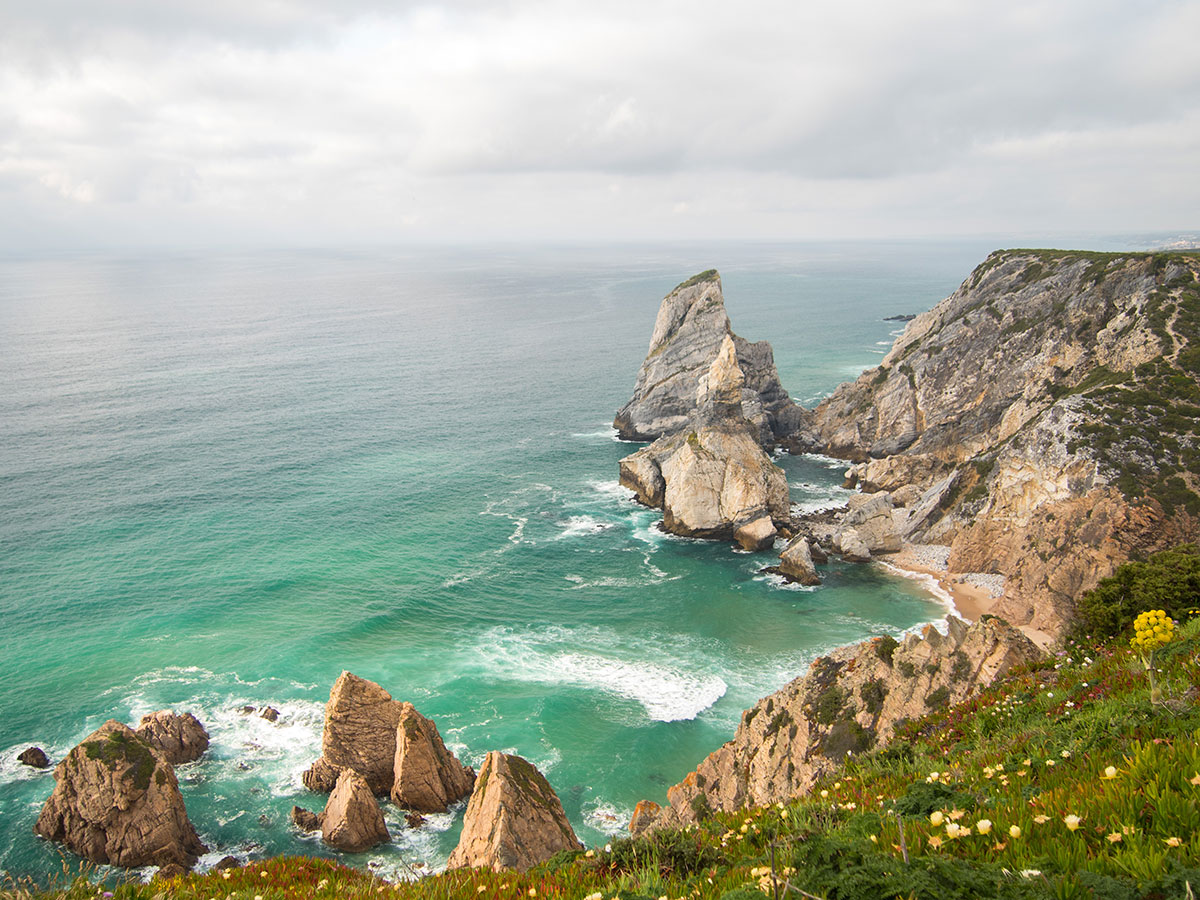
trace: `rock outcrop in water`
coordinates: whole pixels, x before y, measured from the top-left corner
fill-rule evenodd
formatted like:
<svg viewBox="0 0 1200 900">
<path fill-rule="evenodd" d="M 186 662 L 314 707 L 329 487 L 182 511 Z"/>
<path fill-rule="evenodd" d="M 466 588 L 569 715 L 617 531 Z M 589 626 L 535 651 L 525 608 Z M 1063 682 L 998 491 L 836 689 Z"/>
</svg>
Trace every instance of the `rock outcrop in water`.
<svg viewBox="0 0 1200 900">
<path fill-rule="evenodd" d="M 894 525 L 904 540 L 950 545 L 949 571 L 1004 574 L 1005 592 L 992 611 L 1046 639 L 1061 636 L 1074 611 L 1074 600 L 1130 557 L 1194 538 L 1200 526 L 1200 260 L 1196 254 L 1098 253 L 1017 250 L 992 253 L 952 296 L 912 320 L 878 368 L 837 389 L 790 444 L 793 449 L 818 451 L 852 460 L 851 477 L 867 492 L 887 491 L 910 500 Z"/>
<path fill-rule="evenodd" d="M 557 795 L 538 769 L 521 757 L 493 751 L 488 753 L 478 775 L 465 815 L 461 837 L 447 864 L 448 868 L 471 867 L 490 868 L 494 870 L 512 869 L 523 872 L 563 850 L 583 849 L 567 819 Z"/>
<path fill-rule="evenodd" d="M 334 683 L 326 708 L 321 757 L 301 776 L 306 787 L 319 793 L 332 791 L 340 775 L 348 769 L 359 773 L 375 795 L 390 794 L 394 802 L 404 808 L 424 812 L 444 812 L 448 805 L 470 794 L 475 775 L 470 768 L 464 767 L 445 746 L 434 723 L 420 714 L 411 704 L 393 699 L 380 685 L 344 671 Z"/>
<path fill-rule="evenodd" d="M 806 792 L 820 776 L 835 769 L 849 753 L 859 753 L 887 743 L 900 722 L 961 701 L 1020 664 L 1035 660 L 1042 654 L 1022 633 L 993 617 L 969 626 L 953 617 L 944 636 L 928 625 L 922 636 L 910 635 L 899 643 L 890 638 L 879 638 L 837 650 L 814 661 L 807 673 L 745 711 L 735 737 L 709 756 L 697 769 L 668 791 L 668 805 L 656 811 L 653 805 L 640 805 L 630 828 L 636 833 L 694 822 L 714 811 L 733 811 L 747 805 L 766 806 Z"/>
<path fill-rule="evenodd" d="M 34 746 L 28 748 L 20 753 L 17 758 L 21 764 L 34 768 L 43 769 L 49 767 L 49 760 L 42 748 Z"/>
<path fill-rule="evenodd" d="M 348 768 L 341 771 L 324 810 L 318 818 L 324 843 L 345 852 L 361 852 L 390 839 L 382 813 L 373 793 L 365 779 L 354 770 Z"/>
<path fill-rule="evenodd" d="M 391 799 L 402 808 L 419 812 L 444 812 L 450 804 L 470 795 L 476 779 L 473 770 L 465 766 L 446 748 L 434 722 L 421 715 L 410 703 L 403 703 L 397 731 L 394 764 L 394 781 L 391 791 Z"/>
<path fill-rule="evenodd" d="M 737 399 L 741 416 L 751 423 L 757 442 L 767 446 L 792 433 L 807 414 L 789 398 L 779 381 L 770 345 L 766 342 L 751 343 L 733 334 L 724 303 L 720 278 L 716 270 L 708 270 L 679 285 L 662 300 L 645 361 L 639 370 L 633 398 L 617 413 L 614 424 L 623 440 L 650 441 L 688 429 L 696 411 L 699 379 L 708 372 L 727 335 L 734 343 L 737 363 L 744 377 Z"/>
<path fill-rule="evenodd" d="M 343 671 L 333 685 L 326 708 L 322 744 L 322 756 L 303 774 L 303 782 L 311 791 L 331 792 L 342 770 L 348 768 L 357 771 L 366 781 L 374 794 L 385 794 L 390 791 L 394 780 L 393 767 L 396 749 L 396 734 L 403 705 L 376 683 Z"/>
<path fill-rule="evenodd" d="M 150 865 L 191 867 L 206 849 L 189 822 L 173 768 L 128 726 L 111 719 L 72 750 L 53 772 L 56 784 L 34 827 L 34 832 L 44 838 L 64 844 L 71 851 L 94 862 L 129 867 Z"/>
<path fill-rule="evenodd" d="M 663 437 L 621 461 L 619 468 L 621 484 L 635 491 L 641 503 L 664 510 L 663 529 L 684 536 L 738 541 L 748 551 L 770 547 L 776 535 L 776 524 L 789 521 L 789 501 L 786 477 L 762 450 L 755 425 L 744 418 L 741 398 L 745 378 L 737 362 L 734 339 L 727 333 L 708 369 L 697 381 L 695 406 L 686 429 Z"/>
<path fill-rule="evenodd" d="M 170 764 L 175 765 L 196 761 L 209 747 L 209 735 L 197 718 L 191 712 L 180 715 L 168 710 L 148 714 L 142 717 L 136 733 L 152 747 Z"/>
</svg>

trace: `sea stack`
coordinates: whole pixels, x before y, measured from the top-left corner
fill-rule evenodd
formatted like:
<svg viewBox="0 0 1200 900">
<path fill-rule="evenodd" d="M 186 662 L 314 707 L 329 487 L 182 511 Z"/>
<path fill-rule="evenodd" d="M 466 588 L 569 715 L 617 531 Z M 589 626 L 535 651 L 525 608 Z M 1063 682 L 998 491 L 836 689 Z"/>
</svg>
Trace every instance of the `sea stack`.
<svg viewBox="0 0 1200 900">
<path fill-rule="evenodd" d="M 622 460 L 619 467 L 621 484 L 635 491 L 641 503 L 664 509 L 663 529 L 672 533 L 692 537 L 737 541 L 745 550 L 760 550 L 772 546 L 779 525 L 789 519 L 788 485 L 784 473 L 773 464 L 761 446 L 757 427 L 744 417 L 743 391 L 745 379 L 737 360 L 734 336 L 726 333 L 708 369 L 697 378 L 696 395 L 687 428 L 661 438 Z"/>
<path fill-rule="evenodd" d="M 57 784 L 33 828 L 38 836 L 64 844 L 68 849 L 93 862 L 127 867 L 176 865 L 189 869 L 206 849 L 189 822 L 173 769 L 150 745 L 124 724 L 111 719 L 72 750 L 53 772 Z"/>
<path fill-rule="evenodd" d="M 448 868 L 471 867 L 490 868 L 496 871 L 511 869 L 523 872 L 563 850 L 583 849 L 567 819 L 559 799 L 545 778 L 536 767 L 521 757 L 493 751 L 488 753 L 481 768 L 465 814 L 462 835 L 447 864 Z"/>
<path fill-rule="evenodd" d="M 737 393 L 742 417 L 751 423 L 758 442 L 768 447 L 794 432 L 806 419 L 807 412 L 793 402 L 780 383 L 769 342 L 752 343 L 734 334 L 725 308 L 720 276 L 715 269 L 700 273 L 677 286 L 662 300 L 646 357 L 639 371 L 632 399 L 615 415 L 614 426 L 624 440 L 650 441 L 685 430 L 696 413 L 698 382 L 710 369 L 727 336 L 733 341 L 737 363 L 744 380 Z"/>
</svg>

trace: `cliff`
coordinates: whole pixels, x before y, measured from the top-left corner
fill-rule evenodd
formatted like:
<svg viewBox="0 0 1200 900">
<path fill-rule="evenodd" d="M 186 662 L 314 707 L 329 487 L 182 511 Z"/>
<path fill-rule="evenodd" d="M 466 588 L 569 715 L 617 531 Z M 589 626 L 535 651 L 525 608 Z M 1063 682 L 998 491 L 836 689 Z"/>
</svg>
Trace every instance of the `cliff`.
<svg viewBox="0 0 1200 900">
<path fill-rule="evenodd" d="M 732 812 L 748 806 L 768 806 L 807 793 L 819 778 L 836 770 L 846 757 L 886 745 L 899 724 L 959 702 L 1021 664 L 1034 661 L 1042 655 L 1026 637 L 1002 621 L 991 617 L 969 626 L 957 619 L 950 619 L 947 636 L 927 625 L 923 636 L 909 635 L 902 643 L 883 637 L 837 650 L 814 661 L 807 673 L 745 711 L 734 738 L 710 755 L 680 783 L 669 789 L 666 808 L 642 801 L 630 826 L 635 833 L 694 823 L 717 811 Z"/>
<path fill-rule="evenodd" d="M 1200 508 L 1200 255 L 1012 250 L 992 253 L 951 296 L 911 321 L 879 367 L 842 386 L 816 409 L 811 424 L 788 444 L 792 450 L 814 450 L 852 460 L 849 478 L 864 490 L 918 498 L 900 518 L 897 529 L 910 541 L 950 545 L 949 571 L 1006 575 L 1005 591 L 992 612 L 1053 638 L 1061 636 L 1073 613 L 1074 599 L 1131 556 L 1167 546 L 1196 533 Z"/>
</svg>

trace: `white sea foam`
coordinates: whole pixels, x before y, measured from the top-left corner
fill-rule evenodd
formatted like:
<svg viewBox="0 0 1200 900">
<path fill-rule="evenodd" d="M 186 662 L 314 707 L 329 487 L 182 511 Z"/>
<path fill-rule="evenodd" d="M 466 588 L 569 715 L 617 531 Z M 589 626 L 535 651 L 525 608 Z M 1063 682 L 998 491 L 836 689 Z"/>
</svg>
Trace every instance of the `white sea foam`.
<svg viewBox="0 0 1200 900">
<path fill-rule="evenodd" d="M 608 497 L 624 500 L 629 500 L 637 495 L 634 491 L 621 485 L 618 481 L 611 481 L 592 479 L 585 482 L 589 487 L 596 492 Z"/>
<path fill-rule="evenodd" d="M 794 582 L 790 581 L 782 576 L 775 573 L 762 572 L 755 575 L 753 580 L 758 581 L 765 581 L 773 587 L 778 589 L 799 592 L 812 592 L 816 591 L 818 586 L 807 586 Z"/>
<path fill-rule="evenodd" d="M 817 453 L 805 453 L 800 455 L 800 458 L 812 461 L 821 465 L 827 468 L 838 469 L 845 469 L 851 464 L 845 460 Z"/>
<path fill-rule="evenodd" d="M 630 641 L 607 629 L 592 628 L 576 629 L 551 628 L 539 633 L 516 633 L 503 629 L 491 629 L 473 656 L 496 676 L 529 682 L 564 685 L 597 690 L 638 703 L 650 719 L 663 722 L 693 719 L 724 696 L 728 685 L 701 660 L 689 667 L 680 661 L 647 662 L 652 654 L 663 660 L 665 643 L 649 640 Z"/>
<path fill-rule="evenodd" d="M 597 799 L 584 804 L 582 811 L 585 824 L 606 835 L 622 835 L 626 833 L 626 827 L 632 817 L 633 809 L 619 806 Z"/>
<path fill-rule="evenodd" d="M 581 433 L 572 433 L 571 437 L 582 439 L 602 439 L 608 441 L 619 441 L 620 439 L 618 430 L 610 425 L 598 431 Z"/>
<path fill-rule="evenodd" d="M 562 539 L 600 533 L 616 526 L 610 522 L 604 522 L 590 515 L 575 515 L 570 517 L 564 522 L 560 522 L 559 526 L 564 529 L 558 538 Z"/>
</svg>

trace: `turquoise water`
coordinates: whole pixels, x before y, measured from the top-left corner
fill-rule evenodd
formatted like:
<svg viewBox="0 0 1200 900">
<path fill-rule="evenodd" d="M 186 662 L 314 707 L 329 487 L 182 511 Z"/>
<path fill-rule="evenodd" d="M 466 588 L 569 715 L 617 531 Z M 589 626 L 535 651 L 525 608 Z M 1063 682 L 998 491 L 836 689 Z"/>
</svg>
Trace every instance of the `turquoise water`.
<svg viewBox="0 0 1200 900">
<path fill-rule="evenodd" d="M 822 588 L 796 590 L 758 572 L 768 558 L 663 535 L 616 483 L 617 460 L 636 446 L 615 441 L 608 423 L 630 394 L 662 295 L 693 272 L 718 265 L 736 330 L 751 339 L 771 339 L 784 386 L 809 404 L 881 357 L 898 326 L 882 316 L 924 310 L 951 291 L 990 247 L 956 244 L 436 250 L 153 258 L 70 258 L 0 261 L 0 867 L 18 875 L 58 871 L 59 850 L 32 837 L 31 826 L 54 781 L 14 762 L 20 749 L 40 743 L 55 760 L 110 716 L 130 722 L 159 707 L 195 711 L 213 736 L 207 757 L 178 771 L 191 818 L 215 859 L 326 850 L 287 824 L 292 803 L 320 808 L 298 777 L 318 754 L 323 701 L 341 669 L 375 680 L 435 719 L 451 747 L 476 766 L 489 748 L 521 753 L 547 773 L 582 839 L 594 844 L 622 828 L 638 798 L 657 797 L 732 734 L 742 709 L 799 674 L 820 651 L 882 631 L 896 633 L 945 613 L 920 584 L 862 566 L 831 565 Z M 394 874 L 404 862 L 440 866 L 457 839 L 461 808 L 411 832 L 390 804 L 385 810 L 395 842 L 347 861 Z M 795 501 L 810 507 L 837 501 L 843 465 L 830 459 L 781 457 Z M 239 709 L 268 703 L 284 713 L 276 726 Z"/>
</svg>

